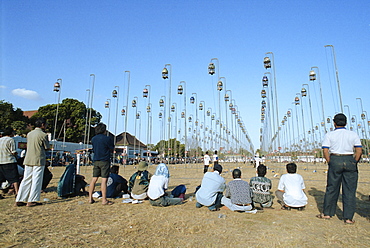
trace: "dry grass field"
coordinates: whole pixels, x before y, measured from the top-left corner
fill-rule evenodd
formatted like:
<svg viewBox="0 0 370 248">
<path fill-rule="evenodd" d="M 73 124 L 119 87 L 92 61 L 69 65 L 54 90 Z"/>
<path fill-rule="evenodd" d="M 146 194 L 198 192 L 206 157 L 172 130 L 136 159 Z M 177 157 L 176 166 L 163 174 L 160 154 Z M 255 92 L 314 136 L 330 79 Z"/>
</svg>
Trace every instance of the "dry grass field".
<svg viewBox="0 0 370 248">
<path fill-rule="evenodd" d="M 370 189 L 370 166 L 366 164 L 359 164 L 360 175 L 357 193 L 357 210 L 354 218 L 356 221 L 355 225 L 345 225 L 342 219 L 342 204 L 340 199 L 338 203 L 337 215 L 330 220 L 322 220 L 314 217 L 321 211 L 326 182 L 325 165 L 298 164 L 298 173 L 304 177 L 309 202 L 305 210 L 300 212 L 296 210 L 282 211 L 274 198 L 274 209 L 266 209 L 263 213 L 251 214 L 232 212 L 226 208 L 214 213 L 204 207 L 199 209 L 195 208 L 195 198 L 191 197 L 196 187 L 201 182 L 203 165 L 182 165 L 170 166 L 170 190 L 180 184 L 185 184 L 188 189 L 186 196 L 188 200 L 182 205 L 163 208 L 153 207 L 146 201 L 141 204 L 123 204 L 121 199 L 114 199 L 115 204 L 111 206 L 103 206 L 100 200 L 94 204 L 87 204 L 87 197 L 79 197 L 64 199 L 57 199 L 56 187 L 64 168 L 55 166 L 52 170 L 54 176 L 46 192 L 41 195 L 41 200 L 48 198 L 44 205 L 31 208 L 23 207 L 14 207 L 14 196 L 6 196 L 6 199 L 0 200 L 0 247 L 370 247 L 370 203 L 369 199 Z M 248 180 L 256 173 L 250 164 L 223 164 L 224 170 L 223 176 L 228 183 L 232 179 L 230 171 L 237 166 L 242 169 L 242 178 Z M 285 165 L 267 164 L 269 168 L 268 177 L 272 180 L 274 192 L 281 174 L 285 173 Z M 136 169 L 132 166 L 120 167 L 120 174 L 127 179 Z M 90 181 L 92 174 L 92 167 L 81 167 L 81 173 Z M 148 170 L 154 174 L 156 165 L 151 165 Z"/>
</svg>

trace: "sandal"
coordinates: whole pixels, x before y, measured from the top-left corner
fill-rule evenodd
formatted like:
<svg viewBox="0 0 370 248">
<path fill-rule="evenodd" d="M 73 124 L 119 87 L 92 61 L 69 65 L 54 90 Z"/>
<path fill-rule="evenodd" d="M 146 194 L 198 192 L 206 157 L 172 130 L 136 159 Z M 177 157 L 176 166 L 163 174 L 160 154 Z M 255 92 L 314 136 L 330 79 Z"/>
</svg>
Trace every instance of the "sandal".
<svg viewBox="0 0 370 248">
<path fill-rule="evenodd" d="M 89 204 L 91 204 L 95 203 L 95 200 L 91 200 L 93 201 L 89 201 Z"/>
<path fill-rule="evenodd" d="M 104 205 L 112 205 L 115 203 L 111 201 L 107 201 L 107 202 L 101 204 Z"/>
<path fill-rule="evenodd" d="M 292 208 L 286 205 L 284 205 L 280 208 L 283 210 L 287 210 L 290 211 L 291 209 Z"/>
<path fill-rule="evenodd" d="M 315 216 L 320 219 L 330 220 L 331 218 L 331 216 L 326 216 L 322 213 L 319 214 Z"/>
</svg>

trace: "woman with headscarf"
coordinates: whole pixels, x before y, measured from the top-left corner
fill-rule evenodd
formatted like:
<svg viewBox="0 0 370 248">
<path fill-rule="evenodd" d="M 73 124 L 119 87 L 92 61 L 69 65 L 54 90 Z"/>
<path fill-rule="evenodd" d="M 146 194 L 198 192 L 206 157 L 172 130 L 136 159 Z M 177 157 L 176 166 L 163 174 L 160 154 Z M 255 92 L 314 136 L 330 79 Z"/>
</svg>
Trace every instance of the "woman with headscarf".
<svg viewBox="0 0 370 248">
<path fill-rule="evenodd" d="M 169 177 L 170 176 L 168 168 L 164 163 L 160 163 L 157 167 L 154 176 L 152 176 L 147 193 L 149 198 L 150 204 L 153 206 L 159 206 L 164 207 L 172 205 L 178 205 L 182 204 L 182 199 L 180 198 L 172 198 L 168 197 L 165 191 L 168 187 Z"/>
</svg>

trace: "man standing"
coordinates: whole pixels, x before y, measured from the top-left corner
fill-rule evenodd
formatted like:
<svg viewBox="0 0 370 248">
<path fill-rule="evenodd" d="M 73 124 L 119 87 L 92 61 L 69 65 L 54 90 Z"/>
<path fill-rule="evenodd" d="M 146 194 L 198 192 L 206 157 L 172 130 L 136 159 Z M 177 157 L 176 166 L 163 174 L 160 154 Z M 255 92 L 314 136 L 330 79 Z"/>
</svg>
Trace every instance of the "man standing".
<svg viewBox="0 0 370 248">
<path fill-rule="evenodd" d="M 213 161 L 214 165 L 217 164 L 218 164 L 219 159 L 217 154 L 217 150 L 215 150 L 213 156 Z"/>
<path fill-rule="evenodd" d="M 93 151 L 94 155 L 93 160 L 94 164 L 93 173 L 93 177 L 90 184 L 89 189 L 89 203 L 94 203 L 93 196 L 95 185 L 100 176 L 102 178 L 101 188 L 102 194 L 102 205 L 111 205 L 114 203 L 107 200 L 107 183 L 110 172 L 110 159 L 111 153 L 114 148 L 114 144 L 113 140 L 106 136 L 106 124 L 100 123 L 96 126 L 95 131 L 96 135 L 91 140 L 93 147 Z"/>
<path fill-rule="evenodd" d="M 5 129 L 2 139 L 0 137 L 0 182 L 6 181 L 10 184 L 14 184 L 15 193 L 18 194 L 18 188 L 19 190 L 18 183 L 19 177 L 18 172 L 16 156 L 17 154 L 15 146 L 15 142 L 13 138 L 14 134 L 14 130 L 10 127 Z"/>
<path fill-rule="evenodd" d="M 224 205 L 232 211 L 244 212 L 251 213 L 256 213 L 258 210 L 252 210 L 253 206 L 252 205 L 252 192 L 250 188 L 249 183 L 241 179 L 241 171 L 238 169 L 233 169 L 232 175 L 234 180 L 228 183 L 226 189 L 225 196 L 222 197 L 221 202 Z"/>
<path fill-rule="evenodd" d="M 208 150 L 204 156 L 204 173 L 208 172 L 209 164 L 210 160 L 210 156 L 208 154 Z"/>
<path fill-rule="evenodd" d="M 49 149 L 49 143 L 48 139 L 47 134 L 42 131 L 47 127 L 46 118 L 38 118 L 35 123 L 35 129 L 27 134 L 27 152 L 24 161 L 25 169 L 24 173 L 24 177 L 20 185 L 19 191 L 16 200 L 16 206 L 22 206 L 27 205 L 28 207 L 32 207 L 38 205 L 43 205 L 40 202 L 39 204 L 42 185 L 44 170 L 46 162 L 46 155 L 45 151 Z"/>
<path fill-rule="evenodd" d="M 323 219 L 330 219 L 335 213 L 341 185 L 342 185 L 343 216 L 345 224 L 354 224 L 353 216 L 354 216 L 356 205 L 356 193 L 358 177 L 358 171 L 357 164 L 361 157 L 362 153 L 362 146 L 359 136 L 354 132 L 346 129 L 347 119 L 345 115 L 341 113 L 334 116 L 334 124 L 335 130 L 325 135 L 322 145 L 324 157 L 328 164 L 327 185 L 324 200 L 323 212 L 315 217 Z"/>
<path fill-rule="evenodd" d="M 217 211 L 222 206 L 221 201 L 225 187 L 226 187 L 224 178 L 221 176 L 222 170 L 222 166 L 219 164 L 215 164 L 213 167 L 213 172 L 208 172 L 204 174 L 201 185 L 200 189 L 196 193 L 196 197 L 197 201 L 196 206 L 198 208 L 202 207 L 203 205 L 208 207 L 212 211 Z"/>
</svg>

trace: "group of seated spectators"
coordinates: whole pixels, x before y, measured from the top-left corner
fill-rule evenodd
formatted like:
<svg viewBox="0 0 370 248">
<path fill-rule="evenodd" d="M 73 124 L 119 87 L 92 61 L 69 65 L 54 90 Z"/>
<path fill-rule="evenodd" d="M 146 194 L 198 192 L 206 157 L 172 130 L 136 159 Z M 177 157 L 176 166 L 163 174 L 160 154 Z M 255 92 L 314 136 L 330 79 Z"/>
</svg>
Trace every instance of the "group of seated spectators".
<svg viewBox="0 0 370 248">
<path fill-rule="evenodd" d="M 259 210 L 263 210 L 263 208 L 272 208 L 273 198 L 270 191 L 271 187 L 271 180 L 265 177 L 267 169 L 265 165 L 259 165 L 257 168 L 257 176 L 251 178 L 249 183 L 241 179 L 242 174 L 240 169 L 234 169 L 232 172 L 233 180 L 226 185 L 225 180 L 221 175 L 223 167 L 219 164 L 214 164 L 212 172 L 205 172 L 200 188 L 196 192 L 197 203 L 195 207 L 199 208 L 206 205 L 210 211 L 218 211 L 223 205 L 232 211 L 255 213 Z M 282 210 L 289 210 L 296 207 L 301 212 L 307 203 L 307 197 L 304 192 L 305 186 L 302 176 L 296 173 L 297 167 L 296 163 L 290 163 L 286 165 L 287 173 L 282 176 L 279 182 L 278 189 L 275 193 Z"/>
</svg>

